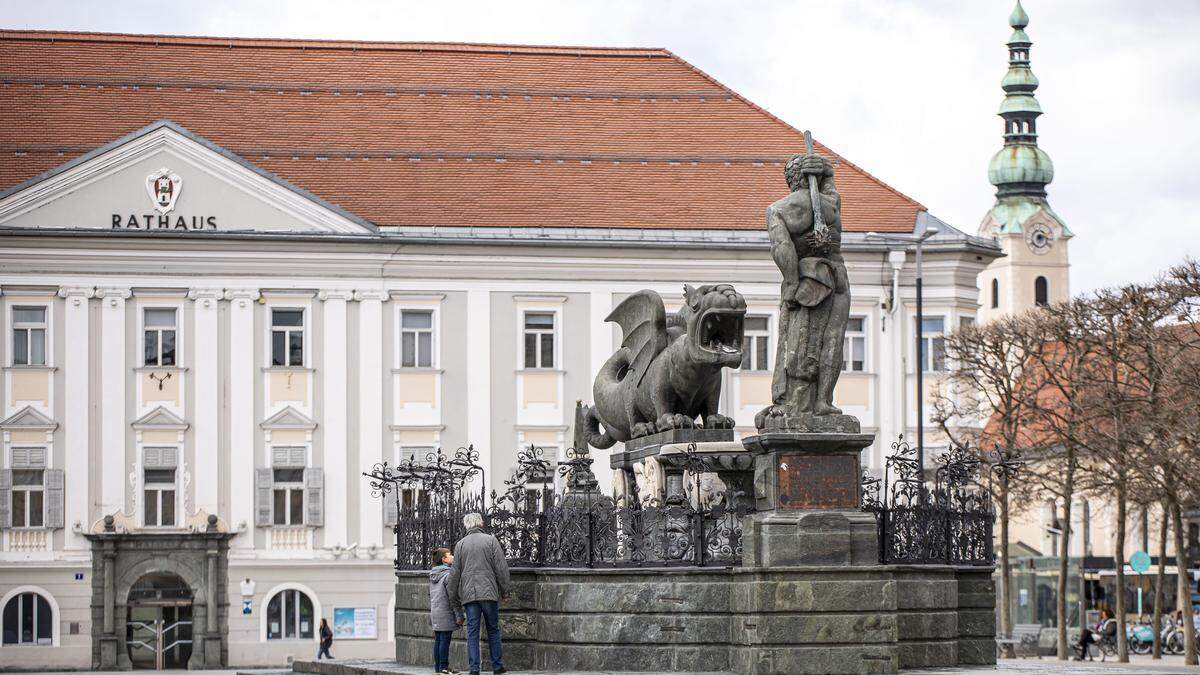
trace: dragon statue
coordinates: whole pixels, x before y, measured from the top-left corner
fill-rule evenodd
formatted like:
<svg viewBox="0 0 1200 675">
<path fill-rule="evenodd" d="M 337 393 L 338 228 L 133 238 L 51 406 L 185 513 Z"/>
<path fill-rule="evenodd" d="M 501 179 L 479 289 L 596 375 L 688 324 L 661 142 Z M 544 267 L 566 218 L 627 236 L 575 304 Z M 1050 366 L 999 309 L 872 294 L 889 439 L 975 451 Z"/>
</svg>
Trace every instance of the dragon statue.
<svg viewBox="0 0 1200 675">
<path fill-rule="evenodd" d="M 603 449 L 624 441 L 672 429 L 695 427 L 698 416 L 705 428 L 733 428 L 733 420 L 718 413 L 722 368 L 739 366 L 743 357 L 745 299 L 729 284 L 684 287 L 684 306 L 669 323 L 663 302 L 656 292 L 644 289 L 626 298 L 605 319 L 621 326 L 623 333 L 622 345 L 598 372 L 593 388 L 594 406 L 586 408 L 585 433 L 589 445 Z"/>
</svg>

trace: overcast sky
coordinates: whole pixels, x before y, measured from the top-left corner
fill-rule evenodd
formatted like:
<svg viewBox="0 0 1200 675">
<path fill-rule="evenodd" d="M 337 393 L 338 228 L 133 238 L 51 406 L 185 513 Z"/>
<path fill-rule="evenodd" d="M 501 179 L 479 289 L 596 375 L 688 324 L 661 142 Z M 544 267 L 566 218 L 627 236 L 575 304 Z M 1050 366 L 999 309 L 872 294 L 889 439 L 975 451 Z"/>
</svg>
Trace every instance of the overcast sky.
<svg viewBox="0 0 1200 675">
<path fill-rule="evenodd" d="M 999 82 L 1005 71 L 1010 0 L 790 0 L 777 2 L 644 0 L 453 2 L 354 1 L 262 2 L 206 1 L 100 2 L 0 0 L 1 27 L 225 36 L 492 42 L 667 48 L 798 128 L 808 128 L 828 146 L 924 204 L 936 216 L 972 234 L 994 198 L 986 177 L 987 161 L 1002 144 Z M 1057 176 L 1049 188 L 1051 204 L 1077 235 L 1071 242 L 1073 292 L 1147 278 L 1186 255 L 1200 256 L 1200 47 L 1200 0 L 1028 0 L 1033 70 L 1042 82 L 1037 95 L 1046 114 L 1039 120 L 1040 143 L 1054 161 Z"/>
</svg>

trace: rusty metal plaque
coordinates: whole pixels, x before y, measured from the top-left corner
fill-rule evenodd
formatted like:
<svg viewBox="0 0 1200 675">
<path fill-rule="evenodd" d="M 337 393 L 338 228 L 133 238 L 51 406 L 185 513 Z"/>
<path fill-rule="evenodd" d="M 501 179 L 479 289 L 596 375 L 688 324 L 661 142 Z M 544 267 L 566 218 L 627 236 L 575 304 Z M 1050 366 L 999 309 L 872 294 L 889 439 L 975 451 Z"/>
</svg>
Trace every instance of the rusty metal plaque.
<svg viewBox="0 0 1200 675">
<path fill-rule="evenodd" d="M 778 491 L 778 508 L 784 510 L 815 509 L 855 509 L 859 507 L 859 473 L 858 458 L 850 454 L 827 455 L 817 455 L 794 453 L 780 453 L 778 457 L 777 473 Z"/>
</svg>

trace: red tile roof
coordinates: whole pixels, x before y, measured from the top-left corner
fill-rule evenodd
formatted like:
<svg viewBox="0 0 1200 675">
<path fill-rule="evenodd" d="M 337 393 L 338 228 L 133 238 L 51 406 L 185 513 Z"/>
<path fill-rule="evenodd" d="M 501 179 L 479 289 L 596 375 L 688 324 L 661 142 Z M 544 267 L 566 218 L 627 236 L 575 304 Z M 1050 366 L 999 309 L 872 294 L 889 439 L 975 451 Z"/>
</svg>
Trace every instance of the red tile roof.
<svg viewBox="0 0 1200 675">
<path fill-rule="evenodd" d="M 379 225 L 569 226 L 760 229 L 765 207 L 786 192 L 781 163 L 803 147 L 802 134 L 666 50 L 212 38 L 0 30 L 0 189 L 10 187 L 159 119 L 168 119 L 321 197 Z M 817 143 L 819 153 L 835 156 L 846 230 L 910 232 L 921 205 Z"/>
</svg>

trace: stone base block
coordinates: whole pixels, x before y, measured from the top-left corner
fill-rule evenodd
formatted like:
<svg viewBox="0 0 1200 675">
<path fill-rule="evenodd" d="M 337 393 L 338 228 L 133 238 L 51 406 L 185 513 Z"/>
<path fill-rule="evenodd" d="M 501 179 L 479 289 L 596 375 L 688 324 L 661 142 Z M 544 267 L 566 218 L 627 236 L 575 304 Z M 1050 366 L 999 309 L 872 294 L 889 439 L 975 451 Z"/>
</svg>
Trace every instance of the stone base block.
<svg viewBox="0 0 1200 675">
<path fill-rule="evenodd" d="M 878 546 L 877 525 L 873 515 L 859 511 L 795 512 L 778 511 L 748 515 L 743 521 L 743 565 L 769 567 L 803 565 L 878 565 Z"/>
<path fill-rule="evenodd" d="M 770 647 L 754 646 L 735 648 L 732 661 L 732 668 L 735 672 L 746 675 L 778 675 L 793 674 L 814 675 L 839 674 L 876 674 L 897 673 L 898 666 L 897 648 L 893 645 L 881 646 L 837 645 L 805 647 L 791 646 Z"/>
<path fill-rule="evenodd" d="M 960 602 L 979 599 L 984 569 L 970 568 L 834 564 L 759 567 L 717 568 L 513 570 L 514 594 L 501 608 L 505 664 L 510 670 L 695 672 L 730 671 L 752 675 L 780 673 L 893 673 L 904 667 L 941 667 L 994 662 L 994 642 L 971 632 L 984 630 L 986 607 L 959 607 Z M 396 638 L 397 659 L 402 663 L 426 664 L 432 649 L 425 572 L 402 573 L 397 587 Z M 467 665 L 462 631 L 457 632 L 451 648 L 452 667 L 460 669 Z M 484 645 L 484 671 L 489 666 Z"/>
</svg>

